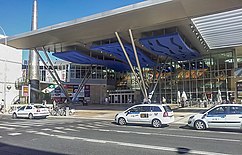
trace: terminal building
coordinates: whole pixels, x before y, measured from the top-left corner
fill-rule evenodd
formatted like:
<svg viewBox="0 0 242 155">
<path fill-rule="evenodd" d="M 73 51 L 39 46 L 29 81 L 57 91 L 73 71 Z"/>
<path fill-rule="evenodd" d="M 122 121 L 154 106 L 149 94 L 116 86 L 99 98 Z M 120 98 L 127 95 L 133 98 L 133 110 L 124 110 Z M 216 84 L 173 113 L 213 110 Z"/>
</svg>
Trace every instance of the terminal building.
<svg viewBox="0 0 242 155">
<path fill-rule="evenodd" d="M 170 103 L 176 103 L 184 93 L 187 100 L 194 101 L 205 100 L 216 101 L 227 100 L 239 102 L 242 100 L 242 27 L 241 21 L 242 17 L 242 1 L 238 0 L 150 0 L 67 22 L 54 25 L 18 35 L 7 37 L 8 45 L 20 49 L 30 49 L 36 52 L 53 52 L 53 56 L 65 61 L 66 63 L 56 65 L 55 70 L 61 72 L 60 76 L 59 85 L 53 94 L 60 98 L 67 96 L 73 101 L 79 101 L 86 100 L 90 103 L 104 103 L 106 97 L 112 104 L 133 103 L 137 103 L 148 100 L 158 103 L 164 98 Z M 4 43 L 3 38 L 0 42 Z"/>
</svg>

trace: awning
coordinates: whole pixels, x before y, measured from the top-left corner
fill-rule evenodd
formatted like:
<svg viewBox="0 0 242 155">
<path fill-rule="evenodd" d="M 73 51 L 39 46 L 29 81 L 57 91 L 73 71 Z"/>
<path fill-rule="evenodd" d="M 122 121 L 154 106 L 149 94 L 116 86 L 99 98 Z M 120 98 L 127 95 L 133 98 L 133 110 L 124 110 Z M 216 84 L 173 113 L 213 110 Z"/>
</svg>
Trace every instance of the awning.
<svg viewBox="0 0 242 155">
<path fill-rule="evenodd" d="M 92 46 L 91 50 L 96 50 L 104 52 L 111 54 L 117 58 L 118 59 L 128 64 L 127 60 L 121 47 L 119 43 L 110 43 L 112 44 L 107 44 L 99 46 L 93 47 Z M 142 67 L 151 67 L 155 66 L 155 62 L 154 62 L 148 57 L 138 48 L 136 46 L 136 49 L 138 56 L 141 68 Z M 125 49 L 133 66 L 137 66 L 137 65 L 133 49 L 131 45 L 129 44 L 124 44 Z"/>
<path fill-rule="evenodd" d="M 71 62 L 79 64 L 91 64 L 102 65 L 107 67 L 116 71 L 126 71 L 130 70 L 130 69 L 128 65 L 117 61 L 109 60 L 102 60 L 93 58 L 81 53 L 78 51 L 67 51 L 63 52 L 53 53 L 53 55 L 61 59 Z"/>
<path fill-rule="evenodd" d="M 190 60 L 199 57 L 200 55 L 197 51 L 193 50 L 187 46 L 178 33 L 174 33 L 174 34 L 165 35 L 161 36 L 145 38 L 140 39 L 140 43 L 149 50 L 159 55 L 166 56 L 167 56 L 174 59 L 178 61 L 186 60 Z"/>
</svg>

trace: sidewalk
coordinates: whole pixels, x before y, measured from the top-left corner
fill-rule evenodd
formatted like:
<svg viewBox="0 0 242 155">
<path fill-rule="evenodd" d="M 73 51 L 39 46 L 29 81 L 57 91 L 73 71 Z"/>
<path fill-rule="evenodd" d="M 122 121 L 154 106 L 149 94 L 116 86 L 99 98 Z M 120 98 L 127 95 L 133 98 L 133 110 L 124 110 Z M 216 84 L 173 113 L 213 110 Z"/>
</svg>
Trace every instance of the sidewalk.
<svg viewBox="0 0 242 155">
<path fill-rule="evenodd" d="M 104 105 L 99 104 L 95 105 L 90 105 L 86 106 L 80 105 L 73 105 L 70 107 L 75 109 L 75 111 L 74 115 L 68 116 L 48 116 L 51 117 L 70 118 L 74 118 L 91 119 L 108 120 L 113 121 L 116 114 L 125 110 L 130 107 L 132 106 L 130 105 Z M 177 104 L 169 104 L 173 111 L 174 112 L 175 120 L 174 124 L 186 124 L 188 120 L 188 118 L 192 115 L 208 109 L 208 108 L 191 107 L 179 108 Z M 7 113 L 6 113 L 2 115 L 11 115 Z"/>
<path fill-rule="evenodd" d="M 72 117 L 78 118 L 93 119 L 113 120 L 116 114 L 125 110 L 131 106 L 127 106 L 103 105 L 91 105 L 89 106 L 82 106 L 78 107 L 75 113 Z M 175 120 L 175 122 L 173 123 L 180 124 L 186 124 L 189 117 L 194 114 L 205 110 L 209 108 L 188 107 L 184 108 L 180 108 L 176 105 L 170 105 L 174 112 Z"/>
</svg>

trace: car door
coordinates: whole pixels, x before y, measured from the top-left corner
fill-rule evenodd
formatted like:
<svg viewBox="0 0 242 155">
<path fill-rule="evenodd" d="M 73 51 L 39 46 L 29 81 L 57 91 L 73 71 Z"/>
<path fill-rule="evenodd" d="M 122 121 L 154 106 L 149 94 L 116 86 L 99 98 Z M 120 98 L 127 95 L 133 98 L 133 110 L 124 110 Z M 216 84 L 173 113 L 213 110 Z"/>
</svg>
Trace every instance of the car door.
<svg viewBox="0 0 242 155">
<path fill-rule="evenodd" d="M 146 123 L 150 122 L 150 118 L 152 117 L 151 106 L 141 106 L 140 108 L 140 112 L 141 110 L 139 117 L 140 115 L 140 122 Z"/>
<path fill-rule="evenodd" d="M 30 113 L 32 113 L 33 107 L 33 106 L 28 105 L 28 107 L 27 105 L 25 109 L 26 115 L 27 118 Z"/>
<path fill-rule="evenodd" d="M 242 106 L 230 106 L 229 110 L 229 114 L 226 117 L 226 124 L 228 128 L 234 128 L 239 129 L 241 128 L 242 118 Z"/>
<path fill-rule="evenodd" d="M 127 111 L 126 116 L 127 121 L 130 123 L 139 122 L 140 118 L 139 120 L 140 116 L 140 107 L 138 106 L 134 107 L 133 107 Z"/>
<path fill-rule="evenodd" d="M 205 119 L 206 119 L 207 123 L 208 123 L 208 127 L 213 128 L 226 128 L 226 117 L 228 113 L 229 107 L 227 106 L 220 106 L 218 107 L 217 107 L 208 112 L 208 113 Z"/>
<path fill-rule="evenodd" d="M 24 106 L 20 107 L 17 111 L 17 116 L 20 117 L 26 117 L 26 113 L 25 110 L 26 106 Z"/>
</svg>

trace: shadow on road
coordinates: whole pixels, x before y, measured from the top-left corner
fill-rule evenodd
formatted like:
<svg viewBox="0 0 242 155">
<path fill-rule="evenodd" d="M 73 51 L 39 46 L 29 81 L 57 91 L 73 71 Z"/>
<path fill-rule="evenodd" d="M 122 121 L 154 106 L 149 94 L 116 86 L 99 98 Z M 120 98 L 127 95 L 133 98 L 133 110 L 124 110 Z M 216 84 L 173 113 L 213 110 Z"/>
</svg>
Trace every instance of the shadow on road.
<svg viewBox="0 0 242 155">
<path fill-rule="evenodd" d="M 65 154 L 51 152 L 38 150 L 34 149 L 27 148 L 11 145 L 3 143 L 0 143 L 0 154 L 3 155 L 63 155 Z"/>
</svg>

